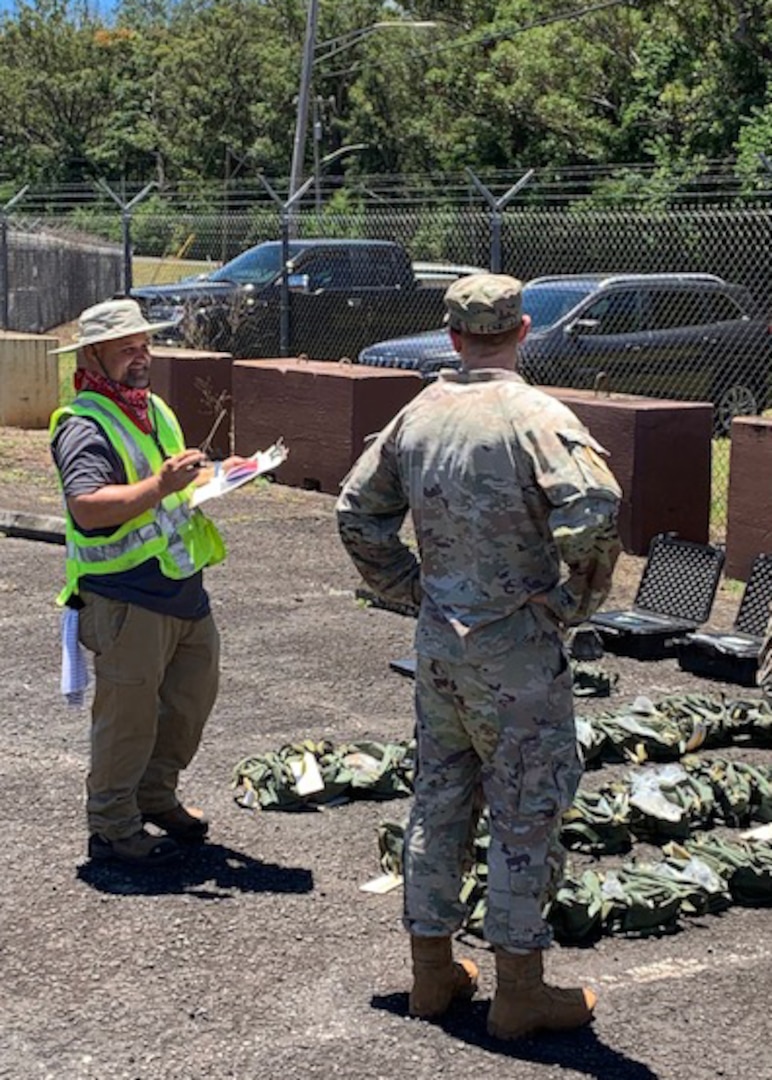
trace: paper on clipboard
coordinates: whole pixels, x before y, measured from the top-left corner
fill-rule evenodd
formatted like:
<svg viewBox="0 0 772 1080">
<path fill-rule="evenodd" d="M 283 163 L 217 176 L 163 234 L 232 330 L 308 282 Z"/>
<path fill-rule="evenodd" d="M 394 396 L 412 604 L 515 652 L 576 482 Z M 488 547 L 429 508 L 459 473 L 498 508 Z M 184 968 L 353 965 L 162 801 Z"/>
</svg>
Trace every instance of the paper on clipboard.
<svg viewBox="0 0 772 1080">
<path fill-rule="evenodd" d="M 195 507 L 206 501 L 226 494 L 266 473 L 273 471 L 286 460 L 289 451 L 281 438 L 266 450 L 257 452 L 242 463 L 216 475 L 206 483 L 195 489 L 191 498 L 191 505 Z"/>
</svg>

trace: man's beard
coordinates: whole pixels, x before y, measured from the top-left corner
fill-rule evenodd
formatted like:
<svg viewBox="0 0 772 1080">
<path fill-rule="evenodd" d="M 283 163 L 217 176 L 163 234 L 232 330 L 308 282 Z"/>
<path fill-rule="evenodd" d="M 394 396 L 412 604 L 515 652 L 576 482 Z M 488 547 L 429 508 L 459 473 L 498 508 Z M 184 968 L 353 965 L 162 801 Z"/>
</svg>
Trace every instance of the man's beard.
<svg viewBox="0 0 772 1080">
<path fill-rule="evenodd" d="M 140 370 L 139 369 L 132 371 L 130 368 L 126 373 L 122 382 L 123 385 L 132 389 L 145 389 L 149 387 L 150 383 L 150 370 L 148 366 Z"/>
</svg>

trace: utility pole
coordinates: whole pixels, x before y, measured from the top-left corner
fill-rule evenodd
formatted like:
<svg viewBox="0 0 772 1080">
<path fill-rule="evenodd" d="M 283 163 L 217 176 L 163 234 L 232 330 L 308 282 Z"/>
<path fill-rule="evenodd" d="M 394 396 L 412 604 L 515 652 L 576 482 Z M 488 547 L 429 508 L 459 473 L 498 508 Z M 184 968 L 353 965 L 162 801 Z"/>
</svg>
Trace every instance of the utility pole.
<svg viewBox="0 0 772 1080">
<path fill-rule="evenodd" d="M 299 187 L 303 168 L 313 63 L 316 44 L 316 34 L 318 18 L 319 0 L 309 0 L 303 58 L 298 96 L 295 133 L 289 186 L 288 203 L 292 200 Z"/>
<path fill-rule="evenodd" d="M 221 244 L 221 263 L 226 263 L 228 255 L 228 230 L 229 208 L 230 166 L 231 156 L 229 144 L 226 143 L 224 154 L 224 168 L 223 201 L 224 206 L 223 213 L 223 226 Z"/>
<path fill-rule="evenodd" d="M 318 95 L 313 98 L 312 138 L 313 146 L 313 159 L 314 165 L 313 172 L 315 180 L 315 209 L 318 214 L 321 209 L 320 154 L 320 145 L 322 137 L 322 113 L 320 107 L 320 99 Z"/>
<path fill-rule="evenodd" d="M 302 67 L 297 103 L 297 110 L 288 199 L 292 201 L 301 184 L 304 160 L 313 68 L 316 60 L 326 60 L 349 48 L 375 32 L 385 29 L 420 29 L 433 28 L 439 24 L 431 21 L 383 20 L 345 33 L 336 38 L 318 43 L 319 50 L 323 50 L 317 55 L 317 29 L 319 0 L 309 0 Z"/>
</svg>

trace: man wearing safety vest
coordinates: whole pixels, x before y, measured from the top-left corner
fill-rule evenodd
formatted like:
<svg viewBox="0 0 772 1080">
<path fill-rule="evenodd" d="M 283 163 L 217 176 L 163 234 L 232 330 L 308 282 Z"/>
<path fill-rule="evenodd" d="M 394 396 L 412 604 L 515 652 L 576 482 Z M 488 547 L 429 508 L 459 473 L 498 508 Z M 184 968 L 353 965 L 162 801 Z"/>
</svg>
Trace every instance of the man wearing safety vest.
<svg viewBox="0 0 772 1080">
<path fill-rule="evenodd" d="M 190 504 L 192 484 L 205 460 L 200 450 L 186 448 L 179 424 L 170 407 L 149 390 L 151 359 L 148 336 L 171 324 L 146 322 L 135 300 L 119 299 L 99 303 L 80 314 L 77 341 L 55 352 L 78 351 L 74 402 L 52 414 L 50 428 L 51 444 L 66 503 L 66 584 L 57 602 L 77 611 L 78 639 L 94 655 L 95 687 L 92 709 L 91 764 L 86 786 L 90 858 L 146 866 L 178 861 L 182 843 L 203 842 L 209 824 L 199 809 L 183 807 L 177 795 L 178 774 L 192 761 L 218 691 L 219 638 L 203 583 L 203 568 L 225 558 L 225 546 L 214 524 Z M 162 834 L 147 832 L 146 822 L 162 830 Z"/>
</svg>

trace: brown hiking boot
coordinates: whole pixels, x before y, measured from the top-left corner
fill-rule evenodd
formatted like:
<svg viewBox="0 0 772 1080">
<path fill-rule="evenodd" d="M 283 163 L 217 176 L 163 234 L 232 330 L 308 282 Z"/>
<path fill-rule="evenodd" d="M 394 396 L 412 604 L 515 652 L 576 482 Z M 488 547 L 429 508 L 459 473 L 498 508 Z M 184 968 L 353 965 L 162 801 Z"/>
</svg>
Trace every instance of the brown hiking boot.
<svg viewBox="0 0 772 1080">
<path fill-rule="evenodd" d="M 201 810 L 195 807 L 186 808 L 179 804 L 171 810 L 154 813 L 142 813 L 143 822 L 152 824 L 162 829 L 177 842 L 190 843 L 202 843 L 208 833 L 209 823 Z"/>
<path fill-rule="evenodd" d="M 453 961 L 451 937 L 419 937 L 411 934 L 411 946 L 414 982 L 409 997 L 409 1015 L 426 1019 L 439 1016 L 446 1012 L 454 999 L 471 999 L 477 988 L 478 968 L 471 960 Z"/>
<path fill-rule="evenodd" d="M 521 956 L 496 949 L 497 987 L 488 1015 L 487 1028 L 489 1034 L 500 1039 L 513 1039 L 539 1032 L 571 1030 L 583 1026 L 592 1020 L 597 994 L 586 988 L 559 989 L 545 984 L 543 976 L 543 954 L 539 949 Z"/>
<path fill-rule="evenodd" d="M 117 862 L 142 867 L 160 866 L 179 861 L 181 854 L 180 849 L 176 842 L 168 837 L 152 836 L 144 830 L 140 830 L 128 837 L 110 840 L 98 834 L 92 834 L 89 839 L 88 850 L 89 857 L 94 861 L 105 862 Z"/>
</svg>

